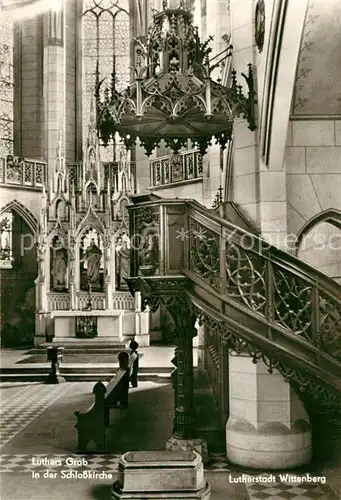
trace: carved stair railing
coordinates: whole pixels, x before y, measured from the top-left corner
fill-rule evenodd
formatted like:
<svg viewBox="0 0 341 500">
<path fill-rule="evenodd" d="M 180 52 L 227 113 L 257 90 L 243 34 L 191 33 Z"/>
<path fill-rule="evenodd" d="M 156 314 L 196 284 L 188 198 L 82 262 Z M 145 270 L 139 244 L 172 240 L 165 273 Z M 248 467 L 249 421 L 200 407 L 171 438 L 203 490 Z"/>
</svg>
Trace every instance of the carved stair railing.
<svg viewBox="0 0 341 500">
<path fill-rule="evenodd" d="M 135 235 L 139 234 L 139 244 L 133 247 L 131 276 L 142 277 L 151 289 L 160 278 L 174 279 L 185 276 L 187 293 L 203 318 L 216 327 L 233 349 L 248 349 L 255 362 L 261 357 L 267 362 L 270 370 L 276 368 L 283 373 L 284 377 L 301 390 L 309 392 L 318 400 L 341 408 L 341 286 L 324 274 L 288 253 L 277 249 L 255 235 L 229 223 L 193 200 L 158 200 L 136 205 L 131 208 L 131 226 Z M 155 253 L 151 252 L 150 235 L 154 235 Z M 153 253 L 153 263 L 149 256 Z"/>
</svg>

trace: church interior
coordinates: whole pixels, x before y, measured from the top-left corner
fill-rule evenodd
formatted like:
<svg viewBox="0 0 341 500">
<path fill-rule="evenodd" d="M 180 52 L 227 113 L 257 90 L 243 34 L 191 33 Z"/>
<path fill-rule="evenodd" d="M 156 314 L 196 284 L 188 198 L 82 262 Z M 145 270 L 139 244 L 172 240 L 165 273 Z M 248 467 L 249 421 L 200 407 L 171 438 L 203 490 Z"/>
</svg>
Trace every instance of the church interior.
<svg viewBox="0 0 341 500">
<path fill-rule="evenodd" d="M 341 499 L 341 0 L 2 0 L 0 7 L 0 177 L 1 489 L 4 500 L 72 499 L 119 499 L 304 500 Z"/>
</svg>

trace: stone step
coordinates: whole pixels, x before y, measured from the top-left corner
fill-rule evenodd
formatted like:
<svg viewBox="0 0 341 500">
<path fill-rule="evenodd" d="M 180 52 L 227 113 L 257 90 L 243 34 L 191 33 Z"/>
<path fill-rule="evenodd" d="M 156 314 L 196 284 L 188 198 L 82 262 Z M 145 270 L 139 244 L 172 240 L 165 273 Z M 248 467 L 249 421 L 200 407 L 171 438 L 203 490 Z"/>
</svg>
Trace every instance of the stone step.
<svg viewBox="0 0 341 500">
<path fill-rule="evenodd" d="M 103 354 L 103 353 L 107 354 L 111 353 L 112 354 L 117 354 L 122 351 L 129 351 L 125 346 L 115 347 L 109 346 L 111 347 L 78 347 L 80 348 L 71 347 L 73 348 L 65 347 L 64 348 L 63 354 Z M 47 354 L 47 348 L 42 349 L 40 348 L 36 348 L 27 352 L 27 355 L 42 355 Z"/>
<path fill-rule="evenodd" d="M 77 373 L 81 374 L 104 373 L 114 374 L 118 367 L 118 363 L 113 363 L 110 367 L 106 364 L 82 365 L 83 366 L 68 364 L 60 365 L 60 373 L 70 374 Z M 0 368 L 0 375 L 17 375 L 24 374 L 22 375 L 48 373 L 50 368 L 50 363 L 46 363 L 46 366 L 41 364 L 40 366 L 28 365 L 21 365 L 17 367 L 5 368 Z M 174 368 L 171 367 L 139 367 L 139 374 L 154 373 L 159 373 L 170 374 Z"/>
<path fill-rule="evenodd" d="M 91 339 L 85 339 L 83 340 L 57 343 L 45 343 L 31 349 L 26 353 L 31 355 L 34 354 L 40 354 L 45 353 L 48 347 L 53 347 L 60 346 L 64 347 L 64 352 L 76 352 L 74 353 L 82 352 L 86 353 L 95 351 L 102 352 L 104 351 L 109 352 L 119 351 L 123 350 L 128 349 L 129 342 L 115 342 L 99 341 L 95 341 Z"/>
<path fill-rule="evenodd" d="M 114 372 L 106 371 L 108 372 L 103 372 L 93 371 L 92 373 L 76 372 L 66 373 L 61 370 L 61 374 L 67 382 L 86 381 L 92 382 L 101 381 L 105 381 L 113 376 Z M 25 373 L 14 373 L 0 374 L 0 382 L 43 382 L 48 374 L 47 369 L 45 372 Z M 145 372 L 147 373 L 142 373 L 138 376 L 139 381 L 162 382 L 169 383 L 171 380 L 171 374 L 169 373 Z"/>
</svg>

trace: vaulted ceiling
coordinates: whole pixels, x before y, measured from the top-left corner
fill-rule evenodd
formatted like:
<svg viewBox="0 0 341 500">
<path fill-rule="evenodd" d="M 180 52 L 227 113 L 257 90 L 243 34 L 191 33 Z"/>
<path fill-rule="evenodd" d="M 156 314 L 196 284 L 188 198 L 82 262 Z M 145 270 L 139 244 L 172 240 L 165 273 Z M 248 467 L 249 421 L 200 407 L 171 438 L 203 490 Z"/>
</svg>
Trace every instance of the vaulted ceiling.
<svg viewBox="0 0 341 500">
<path fill-rule="evenodd" d="M 309 0 L 301 41 L 292 106 L 292 115 L 297 116 L 341 116 L 341 0 Z"/>
</svg>

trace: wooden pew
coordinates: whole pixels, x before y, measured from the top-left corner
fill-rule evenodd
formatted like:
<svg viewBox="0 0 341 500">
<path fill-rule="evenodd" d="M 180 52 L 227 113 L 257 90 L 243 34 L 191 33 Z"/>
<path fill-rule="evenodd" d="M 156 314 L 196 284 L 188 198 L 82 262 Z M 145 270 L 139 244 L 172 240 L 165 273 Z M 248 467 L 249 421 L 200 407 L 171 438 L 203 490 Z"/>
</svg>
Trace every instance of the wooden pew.
<svg viewBox="0 0 341 500">
<path fill-rule="evenodd" d="M 95 397 L 95 401 L 86 412 L 75 411 L 74 413 L 77 419 L 76 428 L 78 432 L 78 440 L 77 453 L 88 453 L 87 447 L 90 441 L 95 442 L 95 453 L 106 453 L 106 431 L 110 424 L 110 408 L 120 408 L 128 406 L 129 374 L 129 370 L 126 364 L 120 362 L 120 367 L 116 374 L 106 386 L 101 382 L 95 384 L 93 390 Z M 126 355 L 128 359 L 127 353 L 119 353 Z"/>
</svg>

